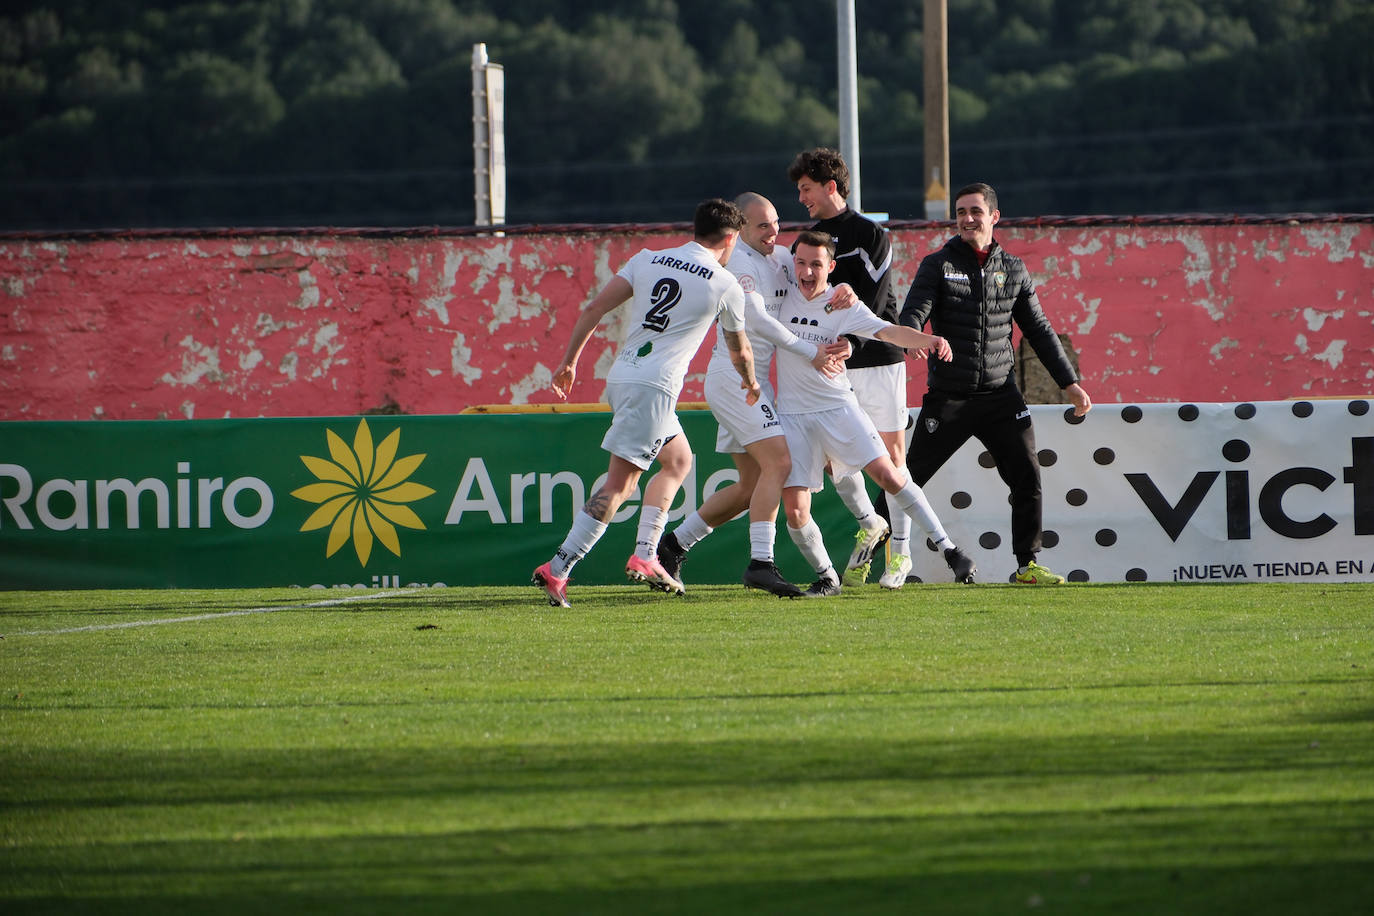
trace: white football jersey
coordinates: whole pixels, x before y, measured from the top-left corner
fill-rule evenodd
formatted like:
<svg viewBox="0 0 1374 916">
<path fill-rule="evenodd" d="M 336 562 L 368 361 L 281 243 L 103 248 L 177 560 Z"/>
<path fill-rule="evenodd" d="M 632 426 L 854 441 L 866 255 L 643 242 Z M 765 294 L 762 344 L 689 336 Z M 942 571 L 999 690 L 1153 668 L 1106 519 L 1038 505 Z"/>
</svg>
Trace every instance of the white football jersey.
<svg viewBox="0 0 1374 916">
<path fill-rule="evenodd" d="M 726 268 L 738 278 L 748 300 L 754 294 L 763 315 L 746 305 L 745 329 L 751 345 L 756 374 L 759 379 L 768 379 L 775 346 L 793 344 L 797 338 L 776 323 L 781 303 L 793 286 L 790 267 L 774 255 L 764 255 L 741 241 L 737 244 Z M 727 345 L 718 331 L 707 373 L 734 371 Z"/>
<path fill-rule="evenodd" d="M 813 300 L 808 300 L 794 287 L 783 300 L 779 317 L 781 323 L 801 339 L 822 348 L 846 335 L 872 339 L 891 324 L 878 317 L 864 303 L 855 303 L 851 308 L 828 311 L 827 307 L 834 290 L 830 289 Z M 846 373 L 830 378 L 814 370 L 810 361 L 781 349 L 777 356 L 779 409 L 784 414 L 811 413 L 857 403 Z"/>
<path fill-rule="evenodd" d="M 744 290 L 758 292 L 763 298 L 767 311 L 776 317 L 777 309 L 788 292 L 793 286 L 791 261 L 779 258 L 776 248 L 773 254 L 764 255 L 741 241 L 736 247 L 726 268 L 738 277 Z"/>
<path fill-rule="evenodd" d="M 801 340 L 766 310 L 763 297 L 755 292 L 745 292 L 745 331 L 751 346 L 756 378 L 763 382 L 770 377 L 770 366 L 775 350 L 779 348 L 791 351 L 802 357 L 809 363 L 817 352 L 814 345 Z M 719 330 L 706 374 L 723 373 L 738 374 L 730 358 L 730 350 Z"/>
<path fill-rule="evenodd" d="M 606 381 L 648 384 L 678 396 L 689 364 L 713 322 L 719 318 L 722 327 L 736 331 L 744 328 L 744 293 L 735 276 L 722 267 L 710 251 L 693 240 L 678 248 L 663 250 L 641 250 L 617 273 L 633 286 L 626 335 Z"/>
</svg>

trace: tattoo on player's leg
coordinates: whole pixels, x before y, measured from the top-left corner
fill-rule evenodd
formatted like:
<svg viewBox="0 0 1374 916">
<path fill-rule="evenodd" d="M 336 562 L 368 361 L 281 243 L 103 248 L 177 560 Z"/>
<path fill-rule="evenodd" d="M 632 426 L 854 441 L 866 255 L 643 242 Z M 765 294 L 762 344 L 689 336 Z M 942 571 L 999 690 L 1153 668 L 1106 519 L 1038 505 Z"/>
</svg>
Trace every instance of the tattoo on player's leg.
<svg viewBox="0 0 1374 916">
<path fill-rule="evenodd" d="M 598 492 L 589 498 L 583 507 L 585 512 L 599 521 L 606 522 L 610 515 L 610 499 L 606 494 Z"/>
</svg>

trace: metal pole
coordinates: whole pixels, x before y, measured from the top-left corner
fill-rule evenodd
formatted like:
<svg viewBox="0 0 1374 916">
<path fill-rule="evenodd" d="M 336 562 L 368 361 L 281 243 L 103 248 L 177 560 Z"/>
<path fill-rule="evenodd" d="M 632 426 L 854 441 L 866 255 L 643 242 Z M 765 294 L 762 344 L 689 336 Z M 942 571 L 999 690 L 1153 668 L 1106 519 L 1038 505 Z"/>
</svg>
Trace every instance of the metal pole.
<svg viewBox="0 0 1374 916">
<path fill-rule="evenodd" d="M 488 60 L 485 43 L 473 44 L 472 59 L 472 100 L 475 224 L 480 226 L 491 225 L 491 211 L 490 174 L 488 164 L 490 149 L 486 94 L 486 67 Z"/>
<path fill-rule="evenodd" d="M 924 139 L 924 170 L 926 219 L 937 220 L 949 219 L 950 163 L 949 150 L 947 0 L 924 0 L 923 21 Z"/>
<path fill-rule="evenodd" d="M 837 0 L 837 19 L 840 151 L 844 158 L 850 172 L 850 189 L 848 204 L 851 210 L 862 213 L 860 169 L 855 28 L 854 0 Z"/>
<path fill-rule="evenodd" d="M 489 158 L 488 164 L 491 225 L 504 225 L 506 221 L 506 168 L 504 134 L 504 68 L 501 64 L 491 63 L 485 67 Z"/>
</svg>

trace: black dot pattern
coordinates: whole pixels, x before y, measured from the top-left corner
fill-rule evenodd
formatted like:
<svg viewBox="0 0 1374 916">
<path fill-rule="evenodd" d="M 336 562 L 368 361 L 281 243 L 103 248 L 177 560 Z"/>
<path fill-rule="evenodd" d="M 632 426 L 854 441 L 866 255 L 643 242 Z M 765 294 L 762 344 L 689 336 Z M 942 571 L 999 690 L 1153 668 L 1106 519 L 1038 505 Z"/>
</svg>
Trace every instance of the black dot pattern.
<svg viewBox="0 0 1374 916">
<path fill-rule="evenodd" d="M 1223 456 L 1230 462 L 1237 463 L 1245 461 L 1250 455 L 1250 447 L 1248 443 L 1243 440 L 1230 440 L 1223 445 L 1222 452 Z"/>
<path fill-rule="evenodd" d="M 1038 561 L 1073 583 L 1099 582 L 1303 580 L 1303 570 L 1315 566 L 1313 546 L 1334 525 L 1351 537 L 1350 504 L 1364 472 L 1358 443 L 1374 438 L 1370 399 L 1099 405 L 1085 419 L 1060 406 L 1033 406 L 1044 514 Z M 977 440 L 970 440 L 924 487 L 950 536 L 976 559 L 981 582 L 1015 581 L 1010 494 L 988 453 Z M 1330 553 L 1329 567 L 1340 558 L 1363 562 L 1362 575 L 1333 581 L 1374 581 L 1374 556 L 1367 550 L 1343 547 Z M 934 551 L 913 574 L 933 584 L 951 581 L 942 557 Z"/>
</svg>

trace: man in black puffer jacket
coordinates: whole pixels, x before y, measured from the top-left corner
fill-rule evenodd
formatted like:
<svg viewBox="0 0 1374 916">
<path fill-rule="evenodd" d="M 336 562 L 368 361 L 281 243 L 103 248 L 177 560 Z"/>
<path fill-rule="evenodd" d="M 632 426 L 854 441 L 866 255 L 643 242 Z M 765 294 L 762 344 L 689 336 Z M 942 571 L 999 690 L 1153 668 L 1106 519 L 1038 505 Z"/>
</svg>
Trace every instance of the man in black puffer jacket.
<svg viewBox="0 0 1374 916">
<path fill-rule="evenodd" d="M 971 437 L 976 437 L 987 449 L 999 473 L 1010 489 L 1012 545 L 1019 566 L 1013 581 L 1024 584 L 1061 584 L 1065 579 L 1035 562 L 1042 538 L 1042 499 L 1039 466 L 1031 417 L 1014 377 L 1013 323 L 1019 328 L 1057 384 L 1063 389 L 1077 416 L 1085 415 L 1092 405 L 1056 334 L 1042 310 L 1032 280 L 1021 259 L 1004 251 L 994 238 L 993 229 L 1000 217 L 995 190 L 980 182 L 958 190 L 955 200 L 958 235 L 922 261 L 900 314 L 900 323 L 920 329 L 929 321 L 934 334 L 948 339 L 953 349 L 953 361 L 928 361 L 928 385 L 906 460 L 912 480 L 920 487 Z"/>
</svg>

